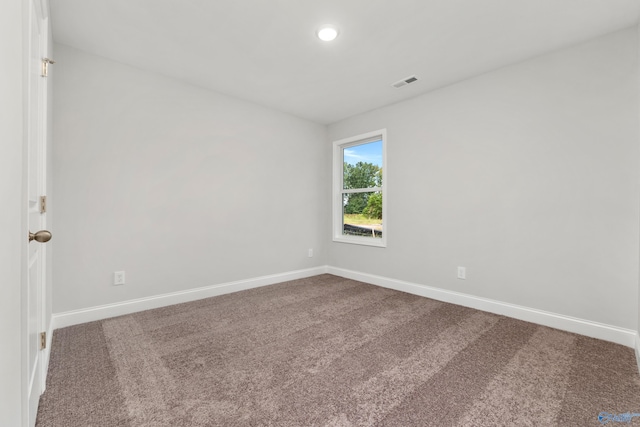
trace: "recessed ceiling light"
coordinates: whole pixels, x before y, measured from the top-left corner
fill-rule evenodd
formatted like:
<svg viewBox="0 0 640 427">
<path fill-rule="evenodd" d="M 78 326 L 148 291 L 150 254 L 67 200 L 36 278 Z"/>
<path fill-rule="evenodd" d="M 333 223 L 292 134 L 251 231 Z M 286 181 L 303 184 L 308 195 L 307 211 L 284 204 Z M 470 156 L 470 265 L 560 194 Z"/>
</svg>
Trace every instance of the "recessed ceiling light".
<svg viewBox="0 0 640 427">
<path fill-rule="evenodd" d="M 324 41 L 331 41 L 335 39 L 338 35 L 338 30 L 335 26 L 331 25 L 324 25 L 318 29 L 317 34 L 318 38 L 319 38 Z"/>
</svg>

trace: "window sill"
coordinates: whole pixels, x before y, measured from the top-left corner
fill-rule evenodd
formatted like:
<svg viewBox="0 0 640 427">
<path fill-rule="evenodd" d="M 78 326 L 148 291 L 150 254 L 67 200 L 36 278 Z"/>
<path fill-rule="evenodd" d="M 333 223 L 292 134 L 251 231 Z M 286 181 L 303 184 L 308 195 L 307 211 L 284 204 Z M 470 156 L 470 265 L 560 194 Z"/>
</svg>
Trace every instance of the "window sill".
<svg viewBox="0 0 640 427">
<path fill-rule="evenodd" d="M 358 237 L 352 236 L 348 237 L 344 236 L 334 236 L 332 241 L 339 243 L 355 244 L 358 245 L 386 248 L 386 242 L 383 238 L 363 237 Z"/>
</svg>

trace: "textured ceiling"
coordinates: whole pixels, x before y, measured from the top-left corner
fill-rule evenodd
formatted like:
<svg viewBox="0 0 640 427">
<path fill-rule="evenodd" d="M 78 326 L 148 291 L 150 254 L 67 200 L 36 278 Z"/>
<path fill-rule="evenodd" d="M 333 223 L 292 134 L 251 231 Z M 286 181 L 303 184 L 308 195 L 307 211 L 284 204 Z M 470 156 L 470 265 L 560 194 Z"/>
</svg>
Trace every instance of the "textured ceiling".
<svg viewBox="0 0 640 427">
<path fill-rule="evenodd" d="M 325 124 L 405 99 L 500 67 L 634 25 L 640 12 L 639 0 L 237 0 L 54 0 L 50 2 L 54 41 L 130 65 L 176 78 L 207 88 Z M 315 35 L 316 27 L 326 23 L 336 24 L 342 33 L 333 43 L 321 42 Z M 415 73 L 419 82 L 395 90 L 390 84 Z"/>
</svg>

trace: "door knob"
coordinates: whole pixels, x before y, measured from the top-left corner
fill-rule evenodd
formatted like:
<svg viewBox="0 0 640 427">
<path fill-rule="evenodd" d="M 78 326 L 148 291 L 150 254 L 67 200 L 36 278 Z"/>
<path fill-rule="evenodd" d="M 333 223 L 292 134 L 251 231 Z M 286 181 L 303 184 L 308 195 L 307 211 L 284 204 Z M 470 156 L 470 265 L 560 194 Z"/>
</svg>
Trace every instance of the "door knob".
<svg viewBox="0 0 640 427">
<path fill-rule="evenodd" d="M 50 240 L 52 236 L 51 232 L 50 232 L 46 230 L 40 230 L 39 232 L 33 233 L 29 232 L 29 242 L 33 241 L 34 240 L 41 243 L 45 243 L 49 241 Z"/>
</svg>

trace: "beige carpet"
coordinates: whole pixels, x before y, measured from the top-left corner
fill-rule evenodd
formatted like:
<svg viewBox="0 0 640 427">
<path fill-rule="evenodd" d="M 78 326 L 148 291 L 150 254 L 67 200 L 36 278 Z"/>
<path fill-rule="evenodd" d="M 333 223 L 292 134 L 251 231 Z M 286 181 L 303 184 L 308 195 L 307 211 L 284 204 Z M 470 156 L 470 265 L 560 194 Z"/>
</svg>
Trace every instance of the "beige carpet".
<svg viewBox="0 0 640 427">
<path fill-rule="evenodd" d="M 468 308 L 461 307 L 328 275 L 324 275 L 56 330 L 54 335 L 47 389 L 40 403 L 38 427 L 137 426 L 599 426 L 598 413 L 640 413 L 640 380 L 632 349 Z M 640 425 L 640 416 L 623 425 Z"/>
</svg>

